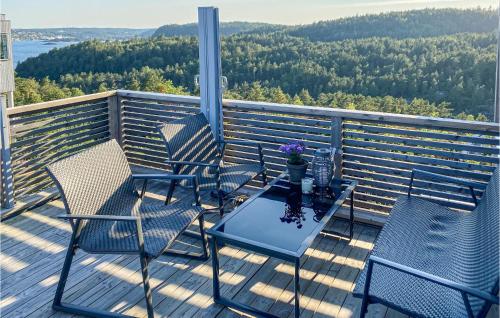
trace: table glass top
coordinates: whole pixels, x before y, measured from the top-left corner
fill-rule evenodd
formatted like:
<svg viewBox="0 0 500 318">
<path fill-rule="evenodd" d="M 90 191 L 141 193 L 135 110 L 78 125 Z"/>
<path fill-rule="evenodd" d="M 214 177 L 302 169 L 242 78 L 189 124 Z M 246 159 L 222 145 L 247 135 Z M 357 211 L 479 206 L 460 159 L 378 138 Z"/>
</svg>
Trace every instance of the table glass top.
<svg viewBox="0 0 500 318">
<path fill-rule="evenodd" d="M 218 230 L 238 237 L 290 251 L 295 253 L 307 238 L 320 224 L 325 215 L 331 217 L 335 202 L 345 188 L 340 181 L 334 180 L 329 188 L 323 191 L 308 195 L 302 194 L 300 185 L 293 185 L 284 179 L 277 179 L 266 191 L 237 208 L 224 224 Z"/>
</svg>

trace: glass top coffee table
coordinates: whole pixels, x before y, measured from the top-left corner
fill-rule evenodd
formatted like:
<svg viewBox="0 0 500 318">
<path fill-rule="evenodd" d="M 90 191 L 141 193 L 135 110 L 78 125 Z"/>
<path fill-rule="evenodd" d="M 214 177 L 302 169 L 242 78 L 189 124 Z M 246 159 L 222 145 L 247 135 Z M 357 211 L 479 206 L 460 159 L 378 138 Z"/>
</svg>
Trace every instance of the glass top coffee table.
<svg viewBox="0 0 500 318">
<path fill-rule="evenodd" d="M 269 314 L 249 306 L 224 297 L 220 295 L 219 274 L 218 245 L 231 245 L 294 263 L 295 269 L 294 281 L 295 301 L 295 317 L 299 317 L 300 312 L 299 303 L 299 295 L 300 291 L 299 282 L 300 259 L 311 245 L 316 237 L 321 233 L 335 235 L 351 240 L 353 233 L 353 196 L 357 181 L 334 179 L 327 189 L 308 195 L 302 194 L 300 185 L 294 185 L 288 182 L 288 174 L 281 174 L 265 187 L 238 207 L 230 214 L 223 218 L 207 231 L 210 238 L 213 270 L 213 277 L 214 301 L 219 304 L 266 317 L 274 317 Z M 334 232 L 325 229 L 326 224 L 336 213 L 349 197 L 350 203 L 349 234 Z"/>
</svg>

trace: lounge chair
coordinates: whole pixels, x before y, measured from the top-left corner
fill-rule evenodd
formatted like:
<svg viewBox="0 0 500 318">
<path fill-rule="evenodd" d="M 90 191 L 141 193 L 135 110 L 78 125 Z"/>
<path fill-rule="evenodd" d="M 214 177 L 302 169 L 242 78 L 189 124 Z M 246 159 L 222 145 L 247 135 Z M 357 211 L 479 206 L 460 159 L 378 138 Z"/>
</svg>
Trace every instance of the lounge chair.
<svg viewBox="0 0 500 318">
<path fill-rule="evenodd" d="M 75 314 L 97 317 L 117 317 L 117 314 L 61 302 L 73 257 L 78 248 L 88 253 L 105 254 L 130 254 L 137 255 L 140 261 L 147 306 L 148 317 L 153 317 L 152 296 L 149 283 L 148 265 L 152 260 L 165 253 L 196 258 L 204 260 L 208 259 L 207 243 L 204 228 L 203 210 L 200 205 L 196 177 L 190 176 L 159 174 L 132 174 L 126 158 L 121 148 L 114 139 L 47 166 L 47 170 L 55 182 L 59 191 L 67 213 L 59 217 L 69 220 L 73 230 L 53 304 L 53 309 Z M 176 202 L 167 206 L 163 204 L 145 204 L 142 199 L 146 190 L 147 182 L 151 179 L 177 180 L 186 179 L 193 183 L 194 202 Z M 172 244 L 195 220 L 199 220 L 199 227 L 203 253 L 195 254 L 180 251 L 175 251 L 168 249 Z M 135 180 L 144 180 L 141 194 L 136 191 Z"/>
<path fill-rule="evenodd" d="M 174 174 L 188 174 L 198 176 L 200 190 L 214 190 L 218 199 L 218 206 L 221 216 L 224 215 L 223 200 L 237 190 L 259 175 L 261 175 L 263 184 L 267 182 L 266 172 L 261 145 L 257 142 L 229 140 L 217 142 L 214 137 L 206 117 L 202 113 L 166 123 L 158 127 L 160 134 L 164 140 L 169 158 L 166 162 L 171 165 Z M 232 164 L 222 161 L 226 144 L 234 144 L 255 147 L 259 157 L 259 164 Z M 167 203 L 170 201 L 178 180 L 174 180 L 171 184 L 167 196 Z"/>
<path fill-rule="evenodd" d="M 475 189 L 484 188 L 483 184 L 461 179 L 418 170 L 413 171 L 408 194 L 398 199 L 376 242 L 367 263 L 356 284 L 354 295 L 362 298 L 361 318 L 365 315 L 369 303 L 380 303 L 414 317 L 484 317 L 492 304 L 498 304 L 499 264 L 499 168 L 494 171 L 479 203 L 477 202 Z M 455 211 L 441 205 L 411 195 L 414 178 L 424 179 L 460 185 L 469 190 L 476 207 L 472 212 Z"/>
</svg>

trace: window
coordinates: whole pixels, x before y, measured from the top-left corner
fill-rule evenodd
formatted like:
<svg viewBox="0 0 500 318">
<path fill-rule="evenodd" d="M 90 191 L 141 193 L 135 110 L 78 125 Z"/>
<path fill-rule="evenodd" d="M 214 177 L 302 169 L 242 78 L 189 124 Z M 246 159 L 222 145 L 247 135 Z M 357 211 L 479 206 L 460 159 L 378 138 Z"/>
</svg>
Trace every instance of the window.
<svg viewBox="0 0 500 318">
<path fill-rule="evenodd" d="M 1 35 L 0 33 L 0 60 L 8 59 L 9 58 L 8 53 L 7 34 L 6 33 L 2 33 Z"/>
</svg>

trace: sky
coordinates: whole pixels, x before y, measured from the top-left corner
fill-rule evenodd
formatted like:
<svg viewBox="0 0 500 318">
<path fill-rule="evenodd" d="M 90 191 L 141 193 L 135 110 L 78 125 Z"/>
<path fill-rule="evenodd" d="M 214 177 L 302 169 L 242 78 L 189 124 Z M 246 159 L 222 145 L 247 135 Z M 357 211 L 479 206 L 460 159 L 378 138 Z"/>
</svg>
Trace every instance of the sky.
<svg viewBox="0 0 500 318">
<path fill-rule="evenodd" d="M 11 20 L 14 28 L 82 27 L 116 27 L 139 28 L 154 28 L 166 24 L 179 24 L 193 22 L 197 19 L 197 6 L 212 6 L 219 7 L 220 21 L 254 21 L 281 24 L 306 24 L 321 20 L 328 20 L 352 15 L 424 8 L 438 8 L 453 7 L 457 8 L 476 7 L 498 7 L 500 0 L 318 0 L 0 0 L 0 12 L 7 14 L 7 19 Z"/>
</svg>

